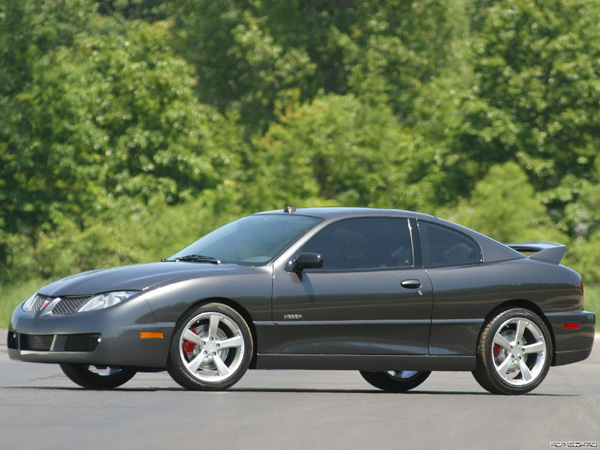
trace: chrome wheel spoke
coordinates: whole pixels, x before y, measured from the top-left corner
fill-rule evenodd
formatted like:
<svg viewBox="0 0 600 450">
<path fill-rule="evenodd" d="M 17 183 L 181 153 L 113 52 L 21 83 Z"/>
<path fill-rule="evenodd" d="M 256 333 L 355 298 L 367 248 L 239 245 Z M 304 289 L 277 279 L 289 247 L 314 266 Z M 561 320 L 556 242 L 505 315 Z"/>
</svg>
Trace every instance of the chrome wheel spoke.
<svg viewBox="0 0 600 450">
<path fill-rule="evenodd" d="M 229 368 L 223 361 L 218 354 L 212 356 L 212 358 L 216 366 L 219 376 L 224 377 L 228 375 L 229 375 Z"/>
<path fill-rule="evenodd" d="M 244 342 L 242 337 L 240 336 L 234 336 L 234 337 L 217 342 L 221 349 L 235 348 L 239 348 L 243 346 Z"/>
<path fill-rule="evenodd" d="M 216 314 L 211 314 L 209 320 L 208 338 L 215 338 L 217 334 L 218 329 L 220 320 L 220 316 Z"/>
<path fill-rule="evenodd" d="M 522 348 L 525 354 L 540 353 L 545 351 L 546 347 L 545 343 L 541 341 L 532 344 L 523 346 Z"/>
<path fill-rule="evenodd" d="M 522 343 L 525 330 L 527 327 L 527 321 L 523 320 L 518 320 L 517 322 L 517 326 L 515 338 L 516 342 Z"/>
<path fill-rule="evenodd" d="M 502 347 L 508 350 L 509 352 L 511 349 L 511 343 L 502 335 L 501 334 L 497 334 L 494 339 L 494 344 L 500 345 Z"/>
<path fill-rule="evenodd" d="M 200 366 L 203 362 L 205 359 L 207 355 L 207 353 L 203 351 L 204 352 L 200 352 L 197 356 L 187 363 L 185 364 L 187 369 L 191 372 L 193 373 L 197 372 Z"/>
<path fill-rule="evenodd" d="M 202 338 L 195 333 L 189 329 L 186 329 L 183 335 L 183 339 L 192 342 L 197 345 L 202 346 L 203 342 Z"/>
<path fill-rule="evenodd" d="M 507 355 L 505 359 L 503 360 L 501 364 L 496 367 L 498 372 L 504 377 L 507 377 L 507 373 L 511 364 L 512 360 L 513 361 L 511 357 Z"/>
<path fill-rule="evenodd" d="M 533 376 L 528 367 L 523 359 L 520 359 L 518 363 L 519 365 L 520 370 L 524 381 L 528 381 L 532 380 Z"/>
</svg>

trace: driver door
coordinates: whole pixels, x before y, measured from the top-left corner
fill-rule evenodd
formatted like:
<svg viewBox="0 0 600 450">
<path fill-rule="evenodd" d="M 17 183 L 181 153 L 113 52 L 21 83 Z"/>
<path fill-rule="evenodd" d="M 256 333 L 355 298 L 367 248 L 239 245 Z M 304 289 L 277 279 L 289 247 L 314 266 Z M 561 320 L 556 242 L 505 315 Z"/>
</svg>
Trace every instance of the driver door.
<svg viewBox="0 0 600 450">
<path fill-rule="evenodd" d="M 281 354 L 418 355 L 427 354 L 432 310 L 432 287 L 428 276 L 422 268 L 415 267 L 409 219 L 382 217 L 348 219 L 337 222 L 322 230 L 300 249 L 299 253 L 310 252 L 322 255 L 324 266 L 319 269 L 307 269 L 299 273 L 289 272 L 283 266 L 275 269 L 273 290 L 273 319 L 275 323 L 278 347 L 272 351 Z"/>
</svg>

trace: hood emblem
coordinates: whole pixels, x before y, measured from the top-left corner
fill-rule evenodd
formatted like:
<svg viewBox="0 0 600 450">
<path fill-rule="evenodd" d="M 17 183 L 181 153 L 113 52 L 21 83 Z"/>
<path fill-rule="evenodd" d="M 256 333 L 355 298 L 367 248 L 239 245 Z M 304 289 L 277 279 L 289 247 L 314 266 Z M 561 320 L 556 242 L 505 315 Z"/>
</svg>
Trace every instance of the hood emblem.
<svg viewBox="0 0 600 450">
<path fill-rule="evenodd" d="M 57 299 L 51 298 L 47 298 L 44 302 L 39 309 L 39 311 L 41 311 L 47 306 L 55 300 L 60 300 L 60 297 L 55 298 Z"/>
</svg>

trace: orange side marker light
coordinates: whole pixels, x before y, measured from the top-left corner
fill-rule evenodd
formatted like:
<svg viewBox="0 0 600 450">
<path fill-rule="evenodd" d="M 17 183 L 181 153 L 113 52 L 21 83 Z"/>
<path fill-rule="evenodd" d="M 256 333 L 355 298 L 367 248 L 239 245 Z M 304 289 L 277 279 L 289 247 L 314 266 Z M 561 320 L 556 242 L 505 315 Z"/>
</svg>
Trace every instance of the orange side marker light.
<svg viewBox="0 0 600 450">
<path fill-rule="evenodd" d="M 142 339 L 161 339 L 165 336 L 163 332 L 140 332 L 138 336 Z"/>
</svg>

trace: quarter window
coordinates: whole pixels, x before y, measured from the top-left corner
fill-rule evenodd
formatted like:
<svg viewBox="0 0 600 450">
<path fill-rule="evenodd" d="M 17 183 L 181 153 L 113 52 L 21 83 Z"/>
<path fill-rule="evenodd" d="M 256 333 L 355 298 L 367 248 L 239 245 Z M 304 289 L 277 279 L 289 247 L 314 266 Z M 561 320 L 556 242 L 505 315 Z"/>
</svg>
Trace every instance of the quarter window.
<svg viewBox="0 0 600 450">
<path fill-rule="evenodd" d="M 423 263 L 424 267 L 436 267 L 477 264 L 481 261 L 481 256 L 479 247 L 472 239 L 461 233 L 448 228 L 427 222 L 419 221 L 419 229 L 421 240 Z"/>
<path fill-rule="evenodd" d="M 302 252 L 312 252 L 321 254 L 324 262 L 323 270 L 355 270 L 389 268 L 411 267 L 413 263 L 413 254 L 411 236 L 408 220 L 399 218 L 358 218 L 340 221 L 331 225 L 320 232 L 303 247 Z"/>
</svg>

